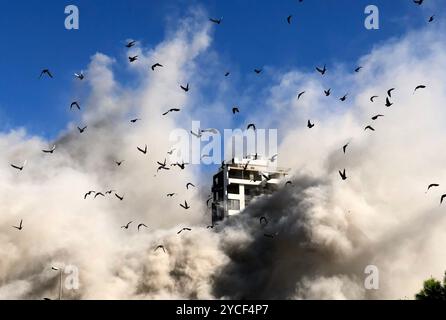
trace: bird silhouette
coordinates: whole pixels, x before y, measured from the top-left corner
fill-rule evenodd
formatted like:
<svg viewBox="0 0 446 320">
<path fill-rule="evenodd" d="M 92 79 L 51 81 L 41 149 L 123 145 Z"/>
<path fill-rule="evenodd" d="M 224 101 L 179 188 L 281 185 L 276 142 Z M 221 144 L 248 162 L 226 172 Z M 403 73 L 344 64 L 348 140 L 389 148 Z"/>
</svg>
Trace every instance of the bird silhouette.
<svg viewBox="0 0 446 320">
<path fill-rule="evenodd" d="M 446 197 L 446 194 L 444 194 L 441 196 L 440 205 L 441 205 L 443 201 Z"/>
<path fill-rule="evenodd" d="M 299 93 L 297 99 L 299 100 L 304 93 L 305 95 L 305 91 L 303 91 Z"/>
<path fill-rule="evenodd" d="M 217 18 L 209 18 L 209 22 L 210 21 L 214 23 L 219 25 L 222 21 L 223 18 L 215 19 Z"/>
<path fill-rule="evenodd" d="M 251 127 L 254 131 L 256 131 L 256 127 L 255 124 L 251 123 L 249 124 L 248 124 L 247 129 L 248 131 Z"/>
<path fill-rule="evenodd" d="M 415 88 L 414 93 L 414 95 L 416 91 L 420 89 L 424 89 L 427 87 L 424 85 L 419 85 Z"/>
<path fill-rule="evenodd" d="M 310 120 L 308 120 L 307 125 L 308 128 L 310 129 L 314 127 L 315 126 L 314 122 L 313 125 Z"/>
<path fill-rule="evenodd" d="M 292 15 L 289 15 L 287 18 L 288 25 L 289 24 L 291 24 Z"/>
<path fill-rule="evenodd" d="M 79 110 L 80 110 L 80 106 L 78 102 L 77 101 L 73 101 L 75 102 L 72 102 L 70 106 L 70 110 L 74 107 L 75 107 Z"/>
<path fill-rule="evenodd" d="M 172 197 L 177 194 L 175 193 L 169 193 L 168 192 L 167 197 Z"/>
<path fill-rule="evenodd" d="M 122 164 L 125 160 L 120 160 L 122 161 L 115 161 L 115 163 L 117 166 L 121 166 Z"/>
<path fill-rule="evenodd" d="M 132 56 L 128 57 L 130 63 L 132 63 L 138 60 L 138 56 L 136 55 L 137 56 Z"/>
<path fill-rule="evenodd" d="M 183 85 L 180 85 L 180 87 L 183 91 L 188 92 L 189 90 L 189 83 L 186 83 L 188 84 L 184 87 Z"/>
<path fill-rule="evenodd" d="M 224 76 L 227 77 L 230 75 L 230 72 L 226 72 Z"/>
<path fill-rule="evenodd" d="M 339 171 L 340 177 L 341 175 L 342 180 L 346 180 L 347 178 L 346 174 L 346 170 L 345 169 L 341 172 L 342 171 Z"/>
<path fill-rule="evenodd" d="M 339 99 L 339 100 L 343 102 L 346 101 L 348 94 L 345 94 L 344 96 Z"/>
<path fill-rule="evenodd" d="M 196 186 L 194 184 L 189 182 L 189 183 L 186 184 L 186 188 L 189 189 L 189 186 L 194 187 Z"/>
<path fill-rule="evenodd" d="M 392 88 L 387 91 L 387 95 L 391 98 L 392 97 L 392 93 L 395 89 L 396 88 Z"/>
<path fill-rule="evenodd" d="M 176 233 L 179 234 L 183 231 L 191 231 L 191 228 L 190 228 L 184 227 L 186 228 L 183 228 Z"/>
<path fill-rule="evenodd" d="M 42 152 L 50 154 L 53 154 L 56 148 L 56 145 L 52 145 L 54 146 L 50 149 L 46 150 L 42 150 Z"/>
<path fill-rule="evenodd" d="M 94 191 L 89 191 L 84 195 L 84 199 L 85 199 L 92 194 L 96 192 Z"/>
<path fill-rule="evenodd" d="M 393 105 L 392 101 L 391 103 L 389 97 L 386 97 L 386 102 L 385 106 L 388 107 L 392 106 Z"/>
<path fill-rule="evenodd" d="M 162 114 L 164 116 L 171 112 L 178 112 L 181 110 L 178 108 L 172 108 Z"/>
<path fill-rule="evenodd" d="M 53 76 L 49 69 L 43 69 L 40 74 L 39 78 L 40 78 L 44 75 L 46 75 L 51 78 L 53 78 Z"/>
<path fill-rule="evenodd" d="M 139 223 L 141 224 L 138 224 L 137 229 L 139 233 L 141 227 L 149 228 L 148 227 L 148 226 L 143 223 Z"/>
<path fill-rule="evenodd" d="M 183 204 L 180 204 L 181 207 L 187 210 L 190 208 L 190 207 L 187 202 L 188 201 L 185 201 L 183 206 Z"/>
<path fill-rule="evenodd" d="M 129 42 L 126 44 L 126 47 L 129 48 L 133 47 L 136 43 L 137 42 L 133 40 Z"/>
<path fill-rule="evenodd" d="M 375 95 L 376 96 L 372 96 L 370 99 L 371 102 L 374 102 L 375 99 L 379 97 Z"/>
<path fill-rule="evenodd" d="M 15 228 L 20 231 L 21 230 L 23 229 L 23 220 L 21 220 L 19 226 L 17 227 L 18 226 L 13 226 L 11 227 Z"/>
<path fill-rule="evenodd" d="M 94 199 L 95 199 L 99 196 L 105 197 L 105 195 L 101 192 L 96 192 L 95 196 L 94 194 Z"/>
<path fill-rule="evenodd" d="M 234 107 L 233 106 L 232 111 L 233 114 L 238 113 L 240 112 L 238 107 Z"/>
<path fill-rule="evenodd" d="M 115 192 L 115 197 L 119 199 L 121 201 L 123 201 L 124 197 L 125 196 L 120 196 L 116 193 Z"/>
<path fill-rule="evenodd" d="M 434 15 L 430 17 L 428 21 L 429 23 L 434 21 L 435 16 Z"/>
<path fill-rule="evenodd" d="M 368 130 L 375 131 L 375 130 L 372 126 L 368 125 L 369 126 L 365 127 L 364 131 Z"/>
<path fill-rule="evenodd" d="M 375 121 L 376 120 L 380 117 L 384 117 L 384 115 L 380 114 L 373 116 L 371 119 Z"/>
<path fill-rule="evenodd" d="M 260 74 L 263 70 L 264 69 L 256 69 L 258 68 L 254 69 L 254 71 L 256 74 Z"/>
<path fill-rule="evenodd" d="M 343 150 L 344 155 L 346 152 L 347 146 L 348 148 L 349 143 L 348 143 L 344 145 L 342 149 L 343 149 Z"/>
<path fill-rule="evenodd" d="M 426 194 L 431 188 L 435 187 L 437 187 L 441 186 L 437 183 L 433 183 L 429 185 L 427 189 Z"/>
<path fill-rule="evenodd" d="M 159 245 L 153 250 L 156 251 L 159 249 L 162 249 L 165 254 L 166 252 L 165 247 L 163 245 Z"/>
<path fill-rule="evenodd" d="M 74 75 L 77 79 L 82 80 L 86 77 L 84 75 L 81 71 L 81 73 L 77 74 L 79 73 L 74 73 Z"/>
<path fill-rule="evenodd" d="M 356 74 L 357 73 L 363 68 L 362 66 L 358 66 L 355 70 Z"/>
<path fill-rule="evenodd" d="M 266 217 L 262 216 L 259 220 L 261 225 L 265 225 L 268 224 L 268 221 Z"/>
<path fill-rule="evenodd" d="M 147 146 L 146 144 L 144 149 L 143 149 L 139 147 L 137 147 L 137 150 L 144 154 L 147 154 Z"/>
<path fill-rule="evenodd" d="M 134 221 L 131 221 L 126 224 L 127 225 L 121 226 L 121 228 L 126 229 L 128 229 L 130 224 Z"/>
<path fill-rule="evenodd" d="M 153 71 L 156 70 L 154 69 L 158 67 L 162 67 L 164 66 L 159 63 L 156 63 L 151 66 L 151 70 Z"/>
<path fill-rule="evenodd" d="M 424 1 L 425 0 L 413 0 L 414 3 L 418 5 L 422 5 Z"/>
<path fill-rule="evenodd" d="M 286 181 L 285 186 L 290 185 L 292 185 L 292 181 Z"/>
<path fill-rule="evenodd" d="M 137 123 L 135 122 L 142 120 L 138 118 L 134 118 L 136 119 L 131 119 L 130 122 L 133 123 Z"/>
<path fill-rule="evenodd" d="M 12 168 L 16 169 L 20 171 L 22 171 L 26 165 L 27 163 L 27 161 L 25 160 L 22 166 L 18 166 L 13 164 L 10 164 Z"/>
<path fill-rule="evenodd" d="M 81 133 L 82 134 L 83 132 L 84 134 L 84 132 L 87 128 L 87 126 L 82 127 L 84 128 L 77 127 L 77 128 L 80 134 Z"/>
<path fill-rule="evenodd" d="M 325 96 L 328 96 L 326 97 L 330 96 L 331 92 L 331 88 L 327 90 L 324 90 Z"/>
<path fill-rule="evenodd" d="M 325 74 L 327 70 L 327 69 L 325 64 L 323 68 L 316 67 L 316 70 L 322 75 L 324 75 Z"/>
</svg>

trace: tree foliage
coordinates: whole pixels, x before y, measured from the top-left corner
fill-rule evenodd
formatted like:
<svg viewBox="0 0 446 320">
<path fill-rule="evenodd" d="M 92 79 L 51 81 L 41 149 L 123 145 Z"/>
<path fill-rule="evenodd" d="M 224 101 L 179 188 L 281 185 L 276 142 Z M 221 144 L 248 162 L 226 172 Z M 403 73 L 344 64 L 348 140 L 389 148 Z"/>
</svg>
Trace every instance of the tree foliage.
<svg viewBox="0 0 446 320">
<path fill-rule="evenodd" d="M 423 288 L 420 292 L 415 295 L 416 300 L 446 300 L 446 271 L 443 279 L 443 283 L 442 283 L 438 280 L 431 278 L 425 281 L 424 282 Z"/>
</svg>

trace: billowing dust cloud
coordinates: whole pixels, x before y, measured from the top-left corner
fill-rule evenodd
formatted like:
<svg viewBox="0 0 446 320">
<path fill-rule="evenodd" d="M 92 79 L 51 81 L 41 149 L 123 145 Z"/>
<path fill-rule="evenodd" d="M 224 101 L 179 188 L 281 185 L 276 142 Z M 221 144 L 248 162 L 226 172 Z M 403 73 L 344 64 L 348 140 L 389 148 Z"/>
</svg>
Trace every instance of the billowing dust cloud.
<svg viewBox="0 0 446 320">
<path fill-rule="evenodd" d="M 216 113 L 220 124 L 231 129 L 230 106 L 214 101 L 211 106 L 204 106 L 202 89 L 208 81 L 201 66 L 219 55 L 211 50 L 212 29 L 200 11 L 183 20 L 177 31 L 169 32 L 164 42 L 148 50 L 142 42 L 125 54 L 139 55 L 139 61 L 128 68 L 137 86 L 124 86 L 113 74 L 114 65 L 125 62 L 97 53 L 92 57 L 84 82 L 89 98 L 81 102 L 80 117 L 71 123 L 55 142 L 29 135 L 23 128 L 0 134 L 1 163 L 0 198 L 0 299 L 28 299 L 57 298 L 59 275 L 50 267 L 72 265 L 79 269 L 79 289 L 63 291 L 63 299 L 225 299 L 229 298 L 294 299 L 390 299 L 412 297 L 429 275 L 441 276 L 446 266 L 442 245 L 446 240 L 446 216 L 439 200 L 446 187 L 446 152 L 442 150 L 445 133 L 446 103 L 445 77 L 446 61 L 444 38 L 438 30 L 423 30 L 382 45 L 359 60 L 363 72 L 354 74 L 343 65 L 333 66 L 324 79 L 311 70 L 277 74 L 269 69 L 263 76 L 272 76 L 271 85 L 261 93 L 263 104 L 256 104 L 257 114 L 269 113 L 268 119 L 258 116 L 250 121 L 261 127 L 279 128 L 279 165 L 292 168 L 291 185 L 283 185 L 277 193 L 259 198 L 240 215 L 209 230 L 210 216 L 205 203 L 209 174 L 203 179 L 197 165 L 157 172 L 157 161 L 163 161 L 172 144 L 168 134 L 177 127 L 189 128 L 191 119 L 198 119 L 212 126 Z M 380 290 L 365 290 L 366 265 L 379 267 Z M 103 191 L 112 190 L 125 198 L 122 202 L 112 194 L 96 198 L 83 196 L 88 190 Z M 385 108 L 386 90 L 396 87 L 392 95 L 393 107 Z M 164 117 L 160 114 L 173 107 L 182 107 L 180 113 Z M 151 72 L 148 66 L 156 62 L 164 64 L 162 70 Z M 14 170 L 8 164 L 22 164 L 26 159 L 28 165 L 21 171 Z M 194 87 L 188 95 L 178 88 L 188 82 Z M 58 145 L 53 155 L 41 152 L 53 144 Z M 323 96 L 323 89 L 333 89 L 335 98 Z M 440 188 L 426 192 L 427 184 L 440 183 Z M 187 212 L 178 206 L 185 200 L 192 206 Z M 338 171 L 345 169 L 348 177 L 345 182 L 340 179 Z M 253 92 L 247 89 L 239 95 L 245 101 L 256 101 L 243 95 Z M 86 133 L 78 134 L 77 125 L 88 125 Z M 414 87 L 423 83 L 427 88 L 414 94 Z M 304 98 L 296 100 L 296 91 L 306 90 Z M 343 104 L 336 99 L 349 92 L 348 100 Z M 316 124 L 312 130 L 305 127 L 308 118 Z M 138 223 L 145 223 L 149 229 L 135 230 Z M 191 232 L 176 233 L 184 227 L 191 227 Z M 375 114 L 384 114 L 378 121 L 370 120 Z M 197 187 L 186 190 L 187 182 L 193 182 Z M 149 147 L 146 156 L 136 149 Z M 363 131 L 367 125 L 372 125 L 376 131 Z M 13 229 L 22 220 L 24 230 Z M 259 224 L 260 217 L 266 217 L 268 224 Z M 373 95 L 379 96 L 373 104 L 369 99 Z M 132 220 L 128 231 L 122 227 Z M 154 250 L 161 244 L 166 250 Z M 166 193 L 177 193 L 172 199 Z M 345 155 L 341 147 L 347 143 Z M 141 120 L 131 124 L 133 117 Z M 229 90 L 218 85 L 217 90 Z"/>
</svg>

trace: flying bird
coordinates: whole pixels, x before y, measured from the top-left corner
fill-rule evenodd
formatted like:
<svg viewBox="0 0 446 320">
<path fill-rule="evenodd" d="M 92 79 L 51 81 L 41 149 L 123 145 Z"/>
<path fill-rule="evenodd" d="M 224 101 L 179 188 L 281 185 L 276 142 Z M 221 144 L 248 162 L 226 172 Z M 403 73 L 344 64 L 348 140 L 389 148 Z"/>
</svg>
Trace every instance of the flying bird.
<svg viewBox="0 0 446 320">
<path fill-rule="evenodd" d="M 444 194 L 441 196 L 440 205 L 441 205 L 443 201 L 446 197 L 446 194 Z"/>
<path fill-rule="evenodd" d="M 137 42 L 133 40 L 129 42 L 126 44 L 126 47 L 129 48 L 133 47 L 136 43 Z"/>
<path fill-rule="evenodd" d="M 121 166 L 122 164 L 125 160 L 120 160 L 122 161 L 115 161 L 115 163 L 117 166 Z"/>
<path fill-rule="evenodd" d="M 310 129 L 314 127 L 315 126 L 314 122 L 313 125 L 310 120 L 308 120 L 307 125 L 308 128 Z"/>
<path fill-rule="evenodd" d="M 357 73 L 364 67 L 360 66 L 356 68 L 355 71 Z"/>
<path fill-rule="evenodd" d="M 130 63 L 132 63 L 138 60 L 138 56 L 136 55 L 137 56 L 132 56 L 128 57 Z"/>
<path fill-rule="evenodd" d="M 40 76 L 38 77 L 40 78 L 44 75 L 46 75 L 50 77 L 51 78 L 53 78 L 53 76 L 49 69 L 43 69 L 41 72 Z"/>
<path fill-rule="evenodd" d="M 346 101 L 348 94 L 345 94 L 344 96 L 339 99 L 339 100 L 343 102 Z"/>
<path fill-rule="evenodd" d="M 331 92 L 331 88 L 327 90 L 324 90 L 324 92 L 327 97 L 330 96 Z"/>
<path fill-rule="evenodd" d="M 233 114 L 238 113 L 240 112 L 238 107 L 234 107 L 233 106 L 232 111 Z"/>
<path fill-rule="evenodd" d="M 268 160 L 271 162 L 275 162 L 276 158 L 277 160 L 278 154 L 275 154 Z"/>
<path fill-rule="evenodd" d="M 187 202 L 188 201 L 185 201 L 183 206 L 183 204 L 180 204 L 181 207 L 187 210 L 190 208 L 190 207 Z"/>
<path fill-rule="evenodd" d="M 105 197 L 105 195 L 101 192 L 97 192 L 94 197 L 95 200 L 97 196 L 100 196 Z"/>
<path fill-rule="evenodd" d="M 348 143 L 344 145 L 342 149 L 343 149 L 343 150 L 344 155 L 346 152 L 347 146 L 348 148 L 349 143 Z"/>
<path fill-rule="evenodd" d="M 169 193 L 168 192 L 167 197 L 172 197 L 177 194 L 175 193 Z"/>
<path fill-rule="evenodd" d="M 388 90 L 387 93 L 390 98 L 393 96 L 391 95 L 392 93 L 395 89 L 396 88 L 392 88 Z"/>
<path fill-rule="evenodd" d="M 194 133 L 191 129 L 190 133 L 191 131 L 191 134 L 198 138 L 201 138 L 202 134 L 200 130 L 198 130 L 198 133 Z"/>
<path fill-rule="evenodd" d="M 428 21 L 429 23 L 434 21 L 434 17 L 436 17 L 434 15 L 430 17 Z"/>
<path fill-rule="evenodd" d="M 297 99 L 299 100 L 304 93 L 305 95 L 305 91 L 303 91 L 299 93 Z"/>
<path fill-rule="evenodd" d="M 292 15 L 289 15 L 287 18 L 288 25 L 289 24 L 291 24 Z"/>
<path fill-rule="evenodd" d="M 90 195 L 96 192 L 94 191 L 90 191 L 88 192 L 84 195 L 84 199 L 85 199 Z"/>
<path fill-rule="evenodd" d="M 116 198 L 117 198 L 121 201 L 123 201 L 124 197 L 125 196 L 119 196 L 119 195 L 115 193 Z"/>
<path fill-rule="evenodd" d="M 254 69 L 254 71 L 256 74 L 260 74 L 263 70 L 264 69 Z"/>
<path fill-rule="evenodd" d="M 21 171 L 23 170 L 27 163 L 27 161 L 25 160 L 22 166 L 18 166 L 13 164 L 10 164 L 13 168 L 18 170 Z"/>
<path fill-rule="evenodd" d="M 75 102 L 72 102 L 70 106 L 70 110 L 74 107 L 75 107 L 79 110 L 80 110 L 80 106 L 78 102 L 77 101 L 73 101 Z"/>
<path fill-rule="evenodd" d="M 159 249 L 162 249 L 165 254 L 166 252 L 165 247 L 163 245 L 159 245 L 153 250 L 156 251 Z"/>
<path fill-rule="evenodd" d="M 126 224 L 127 225 L 121 226 L 121 228 L 126 229 L 128 229 L 130 224 L 134 221 L 131 221 Z"/>
<path fill-rule="evenodd" d="M 81 73 L 77 74 L 79 73 L 74 73 L 74 75 L 77 79 L 82 80 L 86 77 L 84 75 L 81 71 Z"/>
<path fill-rule="evenodd" d="M 180 88 L 186 92 L 190 91 L 189 90 L 189 84 L 188 82 L 185 88 L 183 85 L 180 85 Z"/>
<path fill-rule="evenodd" d="M 183 231 L 191 231 L 191 228 L 189 228 L 185 227 L 187 228 L 183 228 L 176 233 L 179 234 Z"/>
<path fill-rule="evenodd" d="M 181 110 L 178 108 L 172 108 L 162 114 L 164 116 L 171 112 L 178 112 Z"/>
<path fill-rule="evenodd" d="M 230 72 L 226 72 L 224 76 L 227 77 L 230 75 Z"/>
<path fill-rule="evenodd" d="M 137 147 L 137 150 L 144 154 L 148 153 L 147 152 L 147 146 L 146 144 L 144 149 L 142 149 L 139 147 Z"/>
<path fill-rule="evenodd" d="M 416 91 L 420 89 L 424 89 L 427 87 L 424 85 L 419 85 L 415 88 L 414 93 L 414 95 Z"/>
<path fill-rule="evenodd" d="M 82 134 L 83 132 L 84 134 L 84 132 L 87 128 L 87 126 L 82 127 L 84 128 L 77 127 L 77 128 L 80 134 L 81 133 Z"/>
<path fill-rule="evenodd" d="M 139 233 L 141 227 L 142 227 L 148 228 L 149 227 L 144 224 L 144 223 L 139 223 L 141 224 L 138 224 L 137 228 Z"/>
<path fill-rule="evenodd" d="M 324 75 L 325 74 L 327 70 L 326 65 L 324 65 L 324 67 L 322 69 L 318 67 L 316 67 L 316 70 L 322 75 Z"/>
<path fill-rule="evenodd" d="M 372 126 L 368 125 L 369 126 L 365 127 L 364 131 L 368 130 L 375 131 L 375 130 Z"/>
<path fill-rule="evenodd" d="M 433 183 L 429 185 L 427 189 L 426 194 L 431 188 L 435 187 L 439 187 L 440 185 L 436 183 Z"/>
<path fill-rule="evenodd" d="M 186 188 L 189 189 L 189 186 L 194 187 L 196 186 L 194 184 L 189 182 L 189 183 L 186 184 Z"/>
<path fill-rule="evenodd" d="M 424 1 L 425 0 L 413 0 L 414 3 L 418 5 L 422 5 Z"/>
<path fill-rule="evenodd" d="M 42 150 L 42 152 L 46 153 L 53 154 L 54 150 L 55 152 L 56 146 L 57 145 L 52 145 L 54 146 L 50 149 L 46 150 Z"/>
<path fill-rule="evenodd" d="M 21 230 L 23 229 L 23 220 L 21 220 L 19 226 L 17 227 L 18 226 L 13 226 L 11 227 L 15 228 L 20 231 Z"/>
<path fill-rule="evenodd" d="M 142 120 L 138 118 L 134 118 L 136 119 L 131 119 L 130 122 L 133 123 L 137 123 L 135 122 Z"/>
<path fill-rule="evenodd" d="M 154 71 L 156 67 L 162 67 L 164 66 L 159 63 L 156 63 L 151 66 L 151 70 Z"/>
<path fill-rule="evenodd" d="M 389 97 L 386 97 L 386 102 L 385 106 L 388 107 L 392 106 L 393 105 L 392 101 L 391 103 Z"/>
<path fill-rule="evenodd" d="M 248 131 L 251 127 L 254 131 L 256 131 L 256 127 L 255 124 L 251 123 L 252 124 L 248 124 L 247 129 Z"/>
<path fill-rule="evenodd" d="M 268 219 L 267 221 L 266 217 L 263 216 L 259 218 L 261 226 L 263 224 L 264 225 L 268 224 Z"/>
<path fill-rule="evenodd" d="M 214 23 L 219 25 L 222 21 L 223 18 L 222 17 L 218 19 L 213 18 L 209 18 L 209 22 L 210 21 Z"/>
<path fill-rule="evenodd" d="M 375 121 L 376 120 L 380 117 L 384 117 L 384 115 L 380 114 L 373 116 L 371 119 Z"/>
<path fill-rule="evenodd" d="M 104 193 L 107 195 L 109 195 L 115 191 L 116 190 L 109 190 Z"/>
<path fill-rule="evenodd" d="M 370 99 L 371 102 L 374 102 L 375 99 L 379 97 L 375 95 L 376 96 L 372 96 Z"/>
<path fill-rule="evenodd" d="M 292 185 L 292 181 L 287 181 L 285 184 L 285 186 L 288 185 Z"/>
<path fill-rule="evenodd" d="M 340 177 L 341 175 L 342 180 L 346 180 L 347 178 L 346 174 L 346 170 L 345 169 L 341 172 L 342 171 L 339 171 Z"/>
</svg>

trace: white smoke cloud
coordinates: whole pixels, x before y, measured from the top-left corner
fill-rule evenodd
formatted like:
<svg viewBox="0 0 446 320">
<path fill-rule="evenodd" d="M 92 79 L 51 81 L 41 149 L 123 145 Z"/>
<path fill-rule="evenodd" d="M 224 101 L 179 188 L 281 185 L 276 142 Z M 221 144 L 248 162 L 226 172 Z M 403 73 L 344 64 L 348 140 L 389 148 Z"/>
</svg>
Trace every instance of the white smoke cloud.
<svg viewBox="0 0 446 320">
<path fill-rule="evenodd" d="M 275 82 L 260 97 L 266 101 L 252 121 L 262 127 L 278 127 L 281 140 L 279 164 L 293 169 L 293 187 L 285 187 L 272 196 L 260 198 L 242 214 L 217 227 L 216 232 L 206 229 L 211 220 L 201 198 L 209 192 L 203 189 L 185 190 L 186 183 L 204 184 L 197 168 L 190 166 L 185 170 L 172 167 L 170 171 L 157 172 L 156 161 L 162 161 L 170 149 L 169 132 L 177 127 L 188 127 L 190 120 L 199 118 L 209 128 L 218 114 L 218 125 L 229 125 L 231 119 L 225 114 L 231 109 L 218 99 L 231 90 L 227 84 L 217 84 L 216 101 L 203 105 L 209 99 L 203 91 L 216 71 L 211 68 L 202 71 L 202 63 L 216 67 L 209 59 L 218 57 L 211 49 L 211 30 L 204 13 L 199 10 L 183 20 L 177 30 L 169 32 L 166 40 L 154 48 L 145 49 L 142 42 L 127 53 L 140 58 L 127 69 L 137 85 L 128 87 L 114 77 L 114 64 L 128 63 L 99 53 L 92 57 L 86 76 L 88 99 L 81 102 L 82 114 L 56 141 L 57 149 L 51 156 L 42 153 L 52 142 L 18 129 L 0 135 L 1 162 L 0 201 L 0 299 L 38 299 L 57 296 L 58 274 L 50 266 L 72 264 L 80 269 L 80 290 L 64 292 L 64 298 L 101 299 L 198 299 L 231 298 L 329 299 L 398 298 L 413 295 L 427 276 L 443 274 L 446 264 L 441 245 L 446 239 L 445 215 L 438 205 L 443 188 L 424 194 L 430 182 L 446 183 L 446 173 L 442 169 L 446 156 L 442 149 L 446 97 L 443 71 L 446 66 L 444 38 L 440 29 L 419 31 L 380 46 L 359 60 L 364 69 L 356 75 L 341 66 L 332 67 L 325 78 L 297 70 L 275 76 Z M 380 269 L 380 289 L 372 292 L 364 289 L 364 269 L 371 263 Z M 106 191 L 110 189 L 126 197 L 123 202 L 113 197 L 83 200 L 83 194 L 90 190 Z M 384 106 L 385 90 L 395 86 L 391 109 Z M 160 115 L 171 107 L 181 107 L 181 113 L 166 117 Z M 188 82 L 196 93 L 184 94 L 178 86 Z M 21 164 L 26 159 L 28 163 L 22 173 L 12 169 L 10 163 Z M 153 73 L 148 67 L 157 61 L 165 66 Z M 417 84 L 426 84 L 428 89 L 412 94 Z M 338 171 L 346 168 L 348 181 L 341 181 Z M 178 205 L 185 200 L 193 207 L 186 212 Z M 86 132 L 80 136 L 75 126 L 88 125 Z M 148 155 L 140 154 L 135 147 L 148 146 Z M 267 216 L 269 224 L 261 228 L 259 216 Z M 317 124 L 311 131 L 305 127 L 308 118 Z M 150 229 L 137 232 L 137 223 L 145 223 Z M 375 122 L 369 118 L 379 112 L 386 115 Z M 333 97 L 324 97 L 323 89 L 333 89 Z M 348 92 L 348 102 L 342 103 L 336 99 Z M 298 101 L 295 94 L 306 89 L 305 97 Z M 376 132 L 364 132 L 364 126 L 372 124 Z M 177 230 L 187 226 L 193 230 L 176 235 Z M 24 220 L 24 230 L 10 228 Z M 340 149 L 346 142 L 350 142 L 345 156 Z M 380 95 L 374 104 L 368 100 L 373 94 Z M 241 100 L 254 102 L 255 98 L 241 95 Z M 133 220 L 129 231 L 119 228 Z M 126 160 L 119 169 L 113 162 L 118 160 Z M 173 199 L 165 197 L 168 192 L 178 193 Z M 130 118 L 142 118 L 138 123 L 130 124 Z M 167 253 L 154 248 L 163 244 Z M 273 239 L 264 237 L 264 233 L 275 234 Z"/>
</svg>

